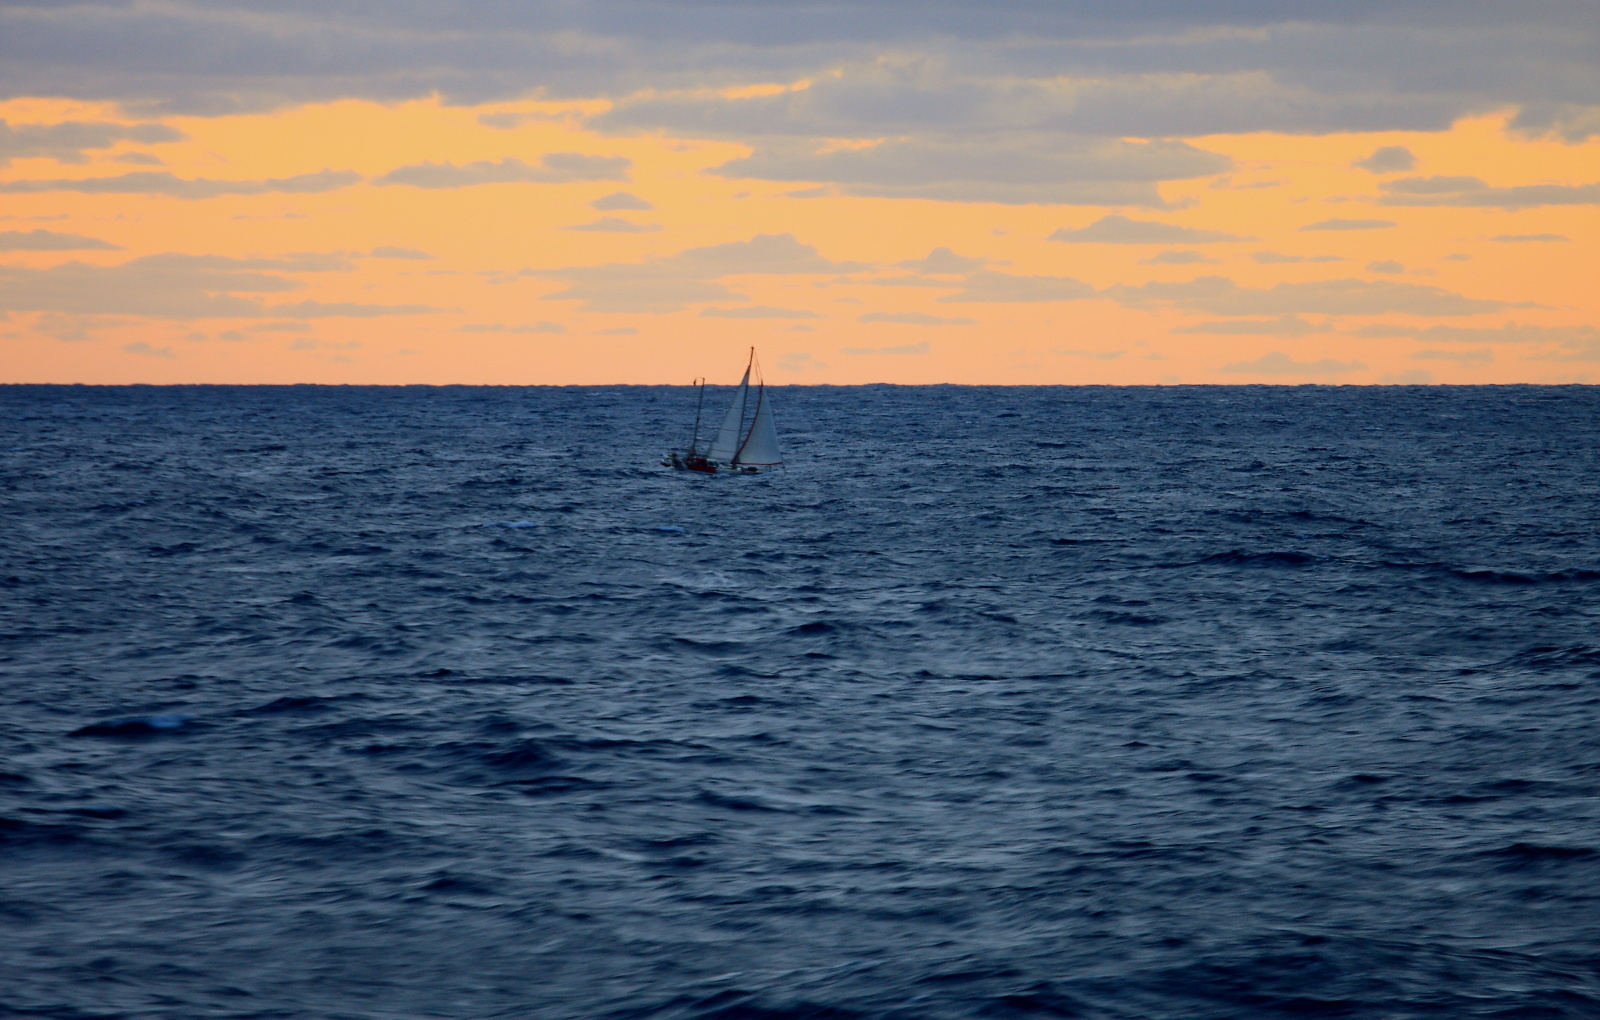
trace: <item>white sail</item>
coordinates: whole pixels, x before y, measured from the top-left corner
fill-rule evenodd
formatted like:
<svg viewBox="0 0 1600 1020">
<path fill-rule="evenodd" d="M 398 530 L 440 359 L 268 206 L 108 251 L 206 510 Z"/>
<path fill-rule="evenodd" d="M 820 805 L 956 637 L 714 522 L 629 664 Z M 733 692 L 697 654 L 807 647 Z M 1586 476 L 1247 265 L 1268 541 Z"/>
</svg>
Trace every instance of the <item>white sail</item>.
<svg viewBox="0 0 1600 1020">
<path fill-rule="evenodd" d="M 770 401 L 766 400 L 764 384 L 758 391 L 758 404 L 750 431 L 734 460 L 737 465 L 762 466 L 774 466 L 782 463 Z"/>
<path fill-rule="evenodd" d="M 706 455 L 712 461 L 724 463 L 731 462 L 739 449 L 742 428 L 745 415 L 750 373 L 748 365 L 744 376 L 740 383 L 716 436 Z"/>
</svg>

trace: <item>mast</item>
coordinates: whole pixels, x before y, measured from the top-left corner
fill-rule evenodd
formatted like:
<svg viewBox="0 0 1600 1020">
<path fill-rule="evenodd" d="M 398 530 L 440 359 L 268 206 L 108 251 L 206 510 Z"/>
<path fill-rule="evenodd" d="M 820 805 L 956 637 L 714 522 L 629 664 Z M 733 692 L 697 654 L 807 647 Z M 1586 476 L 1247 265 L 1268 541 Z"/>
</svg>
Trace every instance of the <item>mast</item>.
<svg viewBox="0 0 1600 1020">
<path fill-rule="evenodd" d="M 699 391 L 693 436 L 688 452 L 690 457 L 697 456 L 700 425 L 703 403 L 705 380 L 703 376 L 699 381 Z"/>
</svg>

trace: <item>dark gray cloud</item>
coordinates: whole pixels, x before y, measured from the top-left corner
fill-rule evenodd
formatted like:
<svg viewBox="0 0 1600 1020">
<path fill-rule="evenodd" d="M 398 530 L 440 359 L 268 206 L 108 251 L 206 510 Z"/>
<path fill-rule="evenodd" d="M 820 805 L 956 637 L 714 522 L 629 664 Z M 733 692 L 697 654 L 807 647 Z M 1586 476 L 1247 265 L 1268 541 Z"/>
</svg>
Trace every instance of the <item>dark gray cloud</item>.
<svg viewBox="0 0 1600 1020">
<path fill-rule="evenodd" d="M 1140 221 L 1117 215 L 1108 215 L 1085 227 L 1078 229 L 1059 228 L 1049 236 L 1048 240 L 1078 243 L 1148 244 L 1196 244 L 1247 241 L 1254 239 L 1220 231 L 1186 227 L 1150 221 Z"/>
<path fill-rule="evenodd" d="M 36 229 L 31 231 L 0 231 L 0 251 L 60 251 L 83 250 L 120 250 L 120 246 L 98 239 L 77 234 Z"/>
<path fill-rule="evenodd" d="M 398 168 L 374 179 L 372 183 L 382 186 L 405 185 L 428 189 L 443 189 L 502 183 L 559 183 L 600 180 L 627 181 L 631 161 L 625 157 L 608 157 L 569 152 L 544 154 L 538 167 L 514 157 L 493 161 L 484 160 L 461 165 L 427 162 Z"/>
<path fill-rule="evenodd" d="M 1417 166 L 1417 158 L 1410 150 L 1402 146 L 1384 146 L 1378 148 L 1368 157 L 1354 161 L 1351 165 L 1356 168 L 1365 169 L 1376 174 L 1383 174 L 1410 171 Z"/>
<path fill-rule="evenodd" d="M 1591 4 L 1551 0 L 1524 3 L 1306 0 L 1290 5 L 1244 0 L 1212 3 L 1003 0 L 978 5 L 960 0 L 928 0 L 912 8 L 887 0 L 851 4 L 845 17 L 836 2 L 640 0 L 390 3 L 373 0 L 177 0 L 156 4 L 103 0 L 0 6 L 0 90 L 9 95 L 60 95 L 116 99 L 160 109 L 215 112 L 355 96 L 391 101 L 440 93 L 453 103 L 513 98 L 542 88 L 549 95 L 620 95 L 641 89 L 794 79 L 891 54 L 923 54 L 950 64 L 952 77 L 1004 86 L 1054 80 L 1102 83 L 1107 99 L 1080 85 L 1075 130 L 1147 136 L 1266 129 L 1337 131 L 1441 126 L 1460 114 L 1507 104 L 1523 106 L 1526 130 L 1578 133 L 1598 99 L 1593 71 L 1597 29 Z M 975 103 L 952 103 L 952 115 L 965 115 Z"/>
<path fill-rule="evenodd" d="M 186 179 L 165 171 L 134 172 L 115 176 L 78 179 L 25 180 L 0 183 L 0 193 L 35 193 L 67 191 L 89 194 L 135 194 L 158 195 L 190 200 L 206 199 L 227 195 L 251 195 L 271 193 L 305 194 L 326 192 L 350 186 L 363 180 L 360 174 L 349 171 L 323 171 L 278 179 L 234 181 L 198 178 Z"/>
<path fill-rule="evenodd" d="M 1479 178 L 1471 176 L 1408 178 L 1382 183 L 1381 188 L 1385 193 L 1379 204 L 1395 206 L 1436 206 L 1481 207 L 1515 210 L 1545 206 L 1600 204 L 1600 182 L 1584 185 L 1533 185 L 1509 187 L 1492 187 Z"/>
<path fill-rule="evenodd" d="M 147 144 L 178 141 L 185 137 L 181 131 L 160 123 L 122 124 L 94 121 L 12 124 L 0 118 L 0 167 L 8 166 L 12 160 L 19 158 L 52 158 L 59 162 L 75 164 L 88 162 L 88 150 L 104 150 L 125 141 L 133 141 Z M 4 14 L 0 12 L 0 24 L 4 23 Z"/>
</svg>

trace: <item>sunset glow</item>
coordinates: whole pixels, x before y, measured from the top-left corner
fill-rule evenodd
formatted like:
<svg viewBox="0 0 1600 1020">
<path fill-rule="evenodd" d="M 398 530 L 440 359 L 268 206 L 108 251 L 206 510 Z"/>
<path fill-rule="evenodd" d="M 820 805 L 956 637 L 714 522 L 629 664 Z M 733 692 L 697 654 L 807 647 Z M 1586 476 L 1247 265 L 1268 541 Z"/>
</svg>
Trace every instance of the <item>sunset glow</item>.
<svg viewBox="0 0 1600 1020">
<path fill-rule="evenodd" d="M 739 81 L 731 69 L 653 89 L 620 82 L 573 99 L 503 98 L 473 103 L 439 97 L 277 99 L 237 112 L 164 110 L 159 100 L 56 98 L 45 89 L 1 102 L 0 277 L 7 382 L 654 383 L 732 371 L 743 347 L 758 346 L 775 381 L 844 383 L 1589 382 L 1599 365 L 1600 130 L 1528 130 L 1514 104 L 1461 114 L 1434 130 L 1251 130 L 1234 133 L 1075 136 L 1047 157 L 1088 171 L 1070 188 L 947 172 L 987 144 L 977 133 L 927 142 L 886 114 L 879 136 L 859 124 L 837 138 L 766 129 L 762 117 L 809 118 L 825 101 L 810 94 L 864 76 L 863 95 L 915 76 L 900 67 L 823 59 L 808 75 Z M 1086 91 L 1094 81 L 1038 73 L 1029 88 Z"/>
</svg>

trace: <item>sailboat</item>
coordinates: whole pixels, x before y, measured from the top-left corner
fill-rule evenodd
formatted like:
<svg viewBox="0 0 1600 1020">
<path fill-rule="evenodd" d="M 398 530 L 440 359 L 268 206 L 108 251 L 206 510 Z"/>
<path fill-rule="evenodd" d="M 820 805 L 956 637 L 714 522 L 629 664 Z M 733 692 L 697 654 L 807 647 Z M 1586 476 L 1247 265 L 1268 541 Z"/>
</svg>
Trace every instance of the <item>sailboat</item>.
<svg viewBox="0 0 1600 1020">
<path fill-rule="evenodd" d="M 716 435 L 707 447 L 701 448 L 700 427 L 705 381 L 699 380 L 699 394 L 693 436 L 686 451 L 669 453 L 662 461 L 663 466 L 708 474 L 727 473 L 754 474 L 769 471 L 782 466 L 774 420 L 755 351 L 752 346 L 746 369 Z"/>
</svg>

